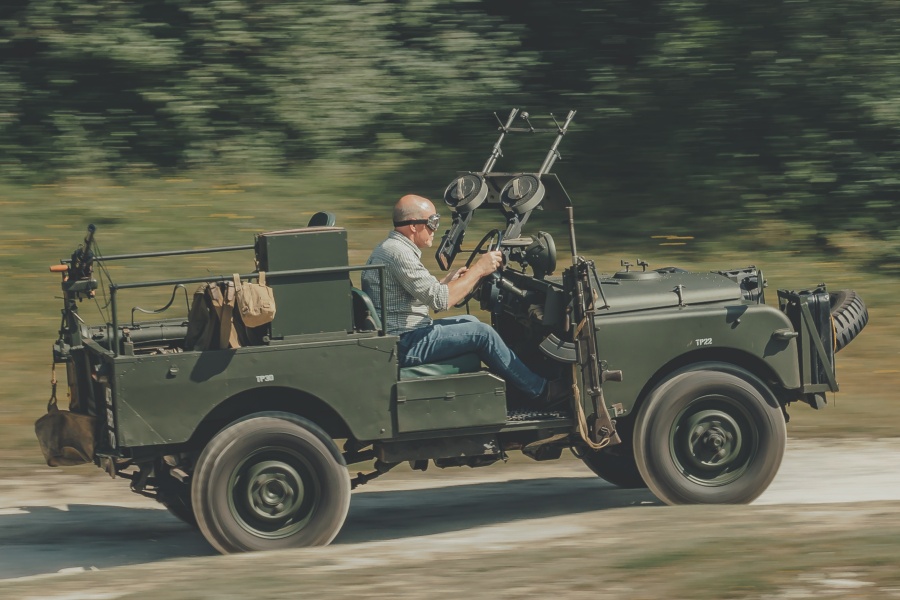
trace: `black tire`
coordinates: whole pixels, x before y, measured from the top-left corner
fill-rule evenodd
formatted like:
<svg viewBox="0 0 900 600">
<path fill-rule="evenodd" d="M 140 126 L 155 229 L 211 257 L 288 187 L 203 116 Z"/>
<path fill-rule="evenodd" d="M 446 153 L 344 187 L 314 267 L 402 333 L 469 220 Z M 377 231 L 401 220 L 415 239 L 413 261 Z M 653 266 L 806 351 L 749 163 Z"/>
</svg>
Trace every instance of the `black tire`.
<svg viewBox="0 0 900 600">
<path fill-rule="evenodd" d="M 194 528 L 197 529 L 198 525 L 196 517 L 194 513 L 191 498 L 191 486 L 173 479 L 171 483 L 168 483 L 163 487 L 158 490 L 156 498 L 175 517 Z"/>
<path fill-rule="evenodd" d="M 279 549 L 329 544 L 338 533 L 349 510 L 350 484 L 345 462 L 333 441 L 314 423 L 291 414 L 271 412 L 253 415 L 232 424 L 217 434 L 204 449 L 197 461 L 192 488 L 192 501 L 200 530 L 211 544 L 222 553 Z"/>
<path fill-rule="evenodd" d="M 632 432 L 633 424 L 617 423 L 617 430 L 623 442 L 597 451 L 587 450 L 581 458 L 587 467 L 598 476 L 608 482 L 620 488 L 630 489 L 647 488 L 635 461 L 632 440 Z"/>
<path fill-rule="evenodd" d="M 668 504 L 730 504 L 749 503 L 760 495 L 774 479 L 782 460 L 786 441 L 786 427 L 781 407 L 766 386 L 752 374 L 736 366 L 708 364 L 708 368 L 687 370 L 675 374 L 654 388 L 641 408 L 635 427 L 634 441 L 635 461 L 644 480 L 655 495 Z"/>
<path fill-rule="evenodd" d="M 854 290 L 841 290 L 830 294 L 830 303 L 835 332 L 835 352 L 839 351 L 850 343 L 862 330 L 869 320 L 867 308 L 859 295 Z"/>
</svg>

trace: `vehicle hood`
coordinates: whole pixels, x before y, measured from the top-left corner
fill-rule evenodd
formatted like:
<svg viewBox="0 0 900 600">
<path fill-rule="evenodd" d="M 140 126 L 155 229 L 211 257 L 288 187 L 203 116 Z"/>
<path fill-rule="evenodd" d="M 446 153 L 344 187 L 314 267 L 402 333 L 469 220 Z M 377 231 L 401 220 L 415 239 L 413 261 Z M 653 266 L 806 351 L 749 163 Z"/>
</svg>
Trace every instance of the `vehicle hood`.
<svg viewBox="0 0 900 600">
<path fill-rule="evenodd" d="M 685 305 L 692 305 L 723 302 L 740 302 L 743 296 L 740 287 L 733 281 L 717 273 L 704 273 L 676 272 L 674 273 L 662 273 L 657 277 L 650 279 L 625 279 L 607 276 L 600 276 L 601 286 L 608 308 L 598 312 L 599 315 L 679 306 L 680 301 L 677 286 L 681 285 L 681 296 Z M 603 298 L 599 298 L 597 306 L 603 306 Z"/>
</svg>

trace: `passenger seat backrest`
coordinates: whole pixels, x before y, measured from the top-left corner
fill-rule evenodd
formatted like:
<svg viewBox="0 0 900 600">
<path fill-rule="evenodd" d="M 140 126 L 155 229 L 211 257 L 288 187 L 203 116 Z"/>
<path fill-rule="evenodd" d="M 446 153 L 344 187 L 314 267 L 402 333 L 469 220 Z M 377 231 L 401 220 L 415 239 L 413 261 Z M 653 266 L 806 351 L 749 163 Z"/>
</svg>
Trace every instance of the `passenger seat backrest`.
<svg viewBox="0 0 900 600">
<path fill-rule="evenodd" d="M 321 211 L 314 214 L 309 221 L 307 227 L 334 227 L 336 220 L 335 214 L 329 212 Z"/>
</svg>

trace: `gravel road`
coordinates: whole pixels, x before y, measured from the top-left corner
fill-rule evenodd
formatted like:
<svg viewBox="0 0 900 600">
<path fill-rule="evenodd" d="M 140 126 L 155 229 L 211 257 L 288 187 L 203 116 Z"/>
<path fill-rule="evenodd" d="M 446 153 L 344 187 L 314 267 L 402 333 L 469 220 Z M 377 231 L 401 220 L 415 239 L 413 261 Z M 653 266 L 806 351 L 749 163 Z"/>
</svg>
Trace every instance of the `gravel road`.
<svg viewBox="0 0 900 600">
<path fill-rule="evenodd" d="M 560 516 L 622 508 L 633 514 L 661 504 L 646 490 L 621 490 L 593 476 L 580 462 L 571 458 L 539 464 L 518 456 L 509 462 L 480 469 L 429 470 L 425 473 L 395 471 L 359 489 L 353 496 L 349 517 L 335 544 L 373 544 L 439 534 L 442 542 L 475 549 L 493 535 L 513 536 L 518 543 L 542 534 L 533 527 L 516 527 L 519 521 L 538 522 Z M 47 469 L 28 477 L 0 480 L 0 581 L 41 578 L 54 574 L 143 564 L 167 559 L 215 555 L 200 534 L 174 518 L 153 501 L 128 492 L 126 481 L 113 481 L 92 466 L 67 469 Z M 778 478 L 755 504 L 784 505 L 900 500 L 900 438 L 871 441 L 790 441 Z"/>
</svg>

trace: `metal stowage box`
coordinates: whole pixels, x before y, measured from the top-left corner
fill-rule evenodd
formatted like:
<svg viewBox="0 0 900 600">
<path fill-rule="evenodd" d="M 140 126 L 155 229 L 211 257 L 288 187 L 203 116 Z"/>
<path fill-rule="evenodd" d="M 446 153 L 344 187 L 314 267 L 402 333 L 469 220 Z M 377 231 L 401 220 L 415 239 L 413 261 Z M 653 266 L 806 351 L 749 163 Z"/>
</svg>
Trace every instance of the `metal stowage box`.
<svg viewBox="0 0 900 600">
<path fill-rule="evenodd" d="M 352 329 L 351 281 L 347 272 L 319 273 L 267 277 L 267 283 L 273 289 L 277 310 L 271 326 L 271 339 L 279 339 L 286 336 L 335 331 L 348 331 Z M 348 263 L 347 231 L 338 227 L 311 227 L 307 228 L 263 233 L 256 237 L 256 256 L 259 270 L 269 272 L 336 267 L 346 267 Z"/>
</svg>

